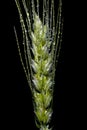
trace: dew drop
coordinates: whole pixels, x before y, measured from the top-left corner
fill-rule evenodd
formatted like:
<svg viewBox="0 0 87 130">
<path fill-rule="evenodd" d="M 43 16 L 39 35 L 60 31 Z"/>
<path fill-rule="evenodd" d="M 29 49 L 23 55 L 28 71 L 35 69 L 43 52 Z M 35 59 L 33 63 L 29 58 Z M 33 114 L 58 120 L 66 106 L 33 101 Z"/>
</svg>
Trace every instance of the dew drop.
<svg viewBox="0 0 87 130">
<path fill-rule="evenodd" d="M 55 45 L 55 42 L 53 42 L 53 45 Z"/>
<path fill-rule="evenodd" d="M 29 16 L 29 13 L 27 13 L 27 16 Z"/>
</svg>

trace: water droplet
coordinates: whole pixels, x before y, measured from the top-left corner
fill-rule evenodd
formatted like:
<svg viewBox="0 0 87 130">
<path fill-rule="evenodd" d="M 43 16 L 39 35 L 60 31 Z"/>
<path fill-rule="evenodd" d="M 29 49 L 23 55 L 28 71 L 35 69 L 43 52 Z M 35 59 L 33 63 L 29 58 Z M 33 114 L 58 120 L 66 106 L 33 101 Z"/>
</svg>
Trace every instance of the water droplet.
<svg viewBox="0 0 87 130">
<path fill-rule="evenodd" d="M 55 45 L 55 42 L 53 42 L 53 45 Z"/>
<path fill-rule="evenodd" d="M 27 16 L 29 16 L 29 13 L 27 13 Z"/>
</svg>

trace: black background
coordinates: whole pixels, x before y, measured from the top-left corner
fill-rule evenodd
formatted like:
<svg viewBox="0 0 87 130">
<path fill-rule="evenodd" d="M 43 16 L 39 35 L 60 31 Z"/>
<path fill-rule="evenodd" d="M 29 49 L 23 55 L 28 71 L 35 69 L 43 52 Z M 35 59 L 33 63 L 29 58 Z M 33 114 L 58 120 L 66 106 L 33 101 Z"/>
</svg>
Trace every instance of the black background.
<svg viewBox="0 0 87 130">
<path fill-rule="evenodd" d="M 4 121 L 4 126 L 5 126 L 10 129 L 16 129 L 33 130 L 37 130 L 36 125 L 35 127 L 32 100 L 31 93 L 26 80 L 25 76 L 20 60 L 17 48 L 14 31 L 13 29 L 14 25 L 18 27 L 20 26 L 17 9 L 14 1 L 13 0 L 9 0 L 6 5 L 6 3 L 5 2 L 3 17 L 2 19 L 4 23 L 4 30 L 3 44 L 2 46 L 4 51 L 2 52 L 3 58 L 2 58 L 3 74 L 2 76 L 4 80 L 2 81 L 4 87 L 2 99 L 4 99 L 3 101 L 4 107 L 4 111 L 2 120 Z M 66 115 L 65 117 L 66 111 L 66 106 L 67 108 L 66 99 L 65 90 L 64 71 L 64 33 L 63 36 L 63 41 L 58 64 L 56 71 L 56 80 L 54 90 L 54 96 L 53 111 L 54 111 L 51 123 L 52 123 L 53 127 L 53 130 L 63 130 L 66 128 L 68 128 L 68 123 L 65 123 L 67 119 Z"/>
</svg>

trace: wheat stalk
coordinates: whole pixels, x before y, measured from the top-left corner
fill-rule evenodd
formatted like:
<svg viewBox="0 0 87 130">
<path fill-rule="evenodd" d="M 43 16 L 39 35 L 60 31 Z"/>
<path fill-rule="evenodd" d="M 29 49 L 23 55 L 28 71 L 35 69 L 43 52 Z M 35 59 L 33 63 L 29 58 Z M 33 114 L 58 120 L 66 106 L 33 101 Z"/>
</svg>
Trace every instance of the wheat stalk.
<svg viewBox="0 0 87 130">
<path fill-rule="evenodd" d="M 33 1 L 35 0 L 27 1 L 23 0 L 20 2 L 19 0 L 15 0 L 16 5 L 19 13 L 20 21 L 22 30 L 23 38 L 23 46 L 24 50 L 25 62 L 23 60 L 22 53 L 20 48 L 20 44 L 18 40 L 17 33 L 15 27 L 14 28 L 17 44 L 21 62 L 31 91 L 33 99 L 34 109 L 35 116 L 35 120 L 37 127 L 41 130 L 50 130 L 49 125 L 51 118 L 52 114 L 53 90 L 55 79 L 56 60 L 58 61 L 59 54 L 62 40 L 62 29 L 63 25 L 62 18 L 62 0 L 59 0 L 58 14 L 56 24 L 55 23 L 55 15 L 54 4 L 54 0 L 43 0 L 43 8 L 42 15 L 43 19 L 41 22 L 40 15 L 40 10 L 39 6 L 40 1 L 39 0 Z M 26 15 L 23 18 L 23 14 L 21 4 L 23 4 L 23 7 Z M 27 2 L 29 2 L 29 8 L 27 3 Z M 35 7 L 35 3 L 36 1 L 36 5 Z M 52 2 L 51 3 L 51 4 L 48 3 Z M 30 6 L 31 4 L 31 8 Z"/>
</svg>

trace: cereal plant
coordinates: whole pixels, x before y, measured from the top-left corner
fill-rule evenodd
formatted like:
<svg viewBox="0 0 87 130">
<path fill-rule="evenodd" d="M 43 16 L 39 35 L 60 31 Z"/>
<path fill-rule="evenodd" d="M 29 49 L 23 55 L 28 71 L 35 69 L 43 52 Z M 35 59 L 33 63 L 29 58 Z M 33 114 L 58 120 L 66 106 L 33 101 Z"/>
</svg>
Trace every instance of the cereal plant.
<svg viewBox="0 0 87 130">
<path fill-rule="evenodd" d="M 21 28 L 22 32 L 22 41 L 20 44 L 18 37 L 16 29 L 14 26 L 14 30 L 16 38 L 19 54 L 20 58 L 26 77 L 28 83 L 31 90 L 33 102 L 34 111 L 35 115 L 35 122 L 37 127 L 41 130 L 49 130 L 51 129 L 49 125 L 52 116 L 53 110 L 52 111 L 53 95 L 55 79 L 55 72 L 61 47 L 62 39 L 63 25 L 62 6 L 62 0 L 58 1 L 58 7 L 57 15 L 55 9 L 56 1 L 54 0 L 15 0 L 16 5 L 18 10 L 20 21 Z M 21 45 L 23 49 L 23 51 L 21 51 Z"/>
</svg>

